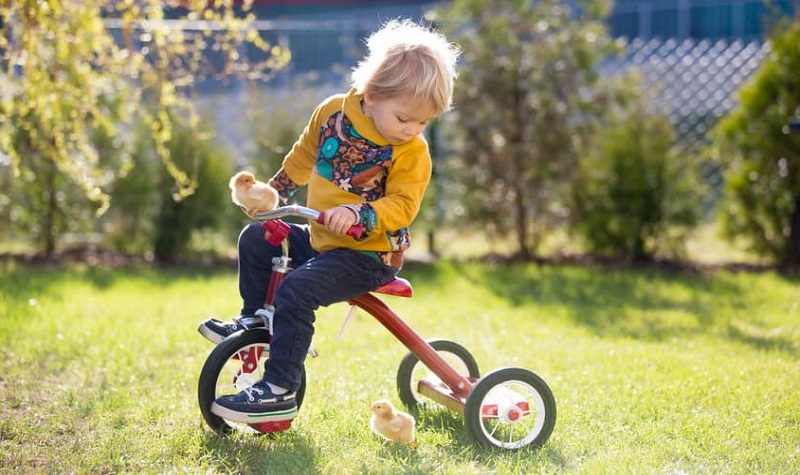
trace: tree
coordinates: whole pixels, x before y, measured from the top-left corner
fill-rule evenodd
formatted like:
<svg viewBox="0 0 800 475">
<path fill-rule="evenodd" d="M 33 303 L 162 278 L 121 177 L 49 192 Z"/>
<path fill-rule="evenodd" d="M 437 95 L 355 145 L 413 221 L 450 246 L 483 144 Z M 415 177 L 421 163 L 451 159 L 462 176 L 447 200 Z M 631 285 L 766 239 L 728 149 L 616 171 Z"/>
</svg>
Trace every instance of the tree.
<svg viewBox="0 0 800 475">
<path fill-rule="evenodd" d="M 56 200 L 63 186 L 77 186 L 101 214 L 110 206 L 109 188 L 120 173 L 130 169 L 133 124 L 141 122 L 148 126 L 159 156 L 177 186 L 176 198 L 181 199 L 195 192 L 196 176 L 178 167 L 171 158 L 168 146 L 175 121 L 184 122 L 199 135 L 199 121 L 189 98 L 197 79 L 238 74 L 251 79 L 266 78 L 289 61 L 288 49 L 269 44 L 248 27 L 254 16 L 246 13 L 250 2 L 244 2 L 242 15 L 232 0 L 204 1 L 127 0 L 115 3 L 102 0 L 64 0 L 47 2 L 26 0 L 2 3 L 0 13 L 0 80 L 4 87 L 0 99 L 0 172 L 12 174 L 15 188 L 44 196 L 44 216 L 58 216 L 70 202 Z M 53 253 L 57 228 L 55 219 L 40 224 L 44 253 Z M 263 58 L 256 62 L 245 61 L 240 52 L 250 43 L 262 51 Z M 95 140 L 98 135 L 114 138 L 115 153 L 103 154 Z M 53 181 L 42 180 L 41 169 L 48 169 L 59 178 Z M 166 12 L 174 19 L 167 21 Z"/>
<path fill-rule="evenodd" d="M 598 79 L 597 62 L 615 48 L 603 22 L 610 4 L 601 0 L 577 1 L 580 11 L 569 8 L 576 3 L 548 0 L 533 2 L 518 0 L 456 0 L 438 16 L 452 39 L 461 45 L 464 59 L 455 88 L 457 143 L 454 172 L 461 183 L 459 205 L 472 220 L 479 220 L 498 232 L 514 232 L 521 257 L 530 257 L 548 231 L 558 223 L 563 223 L 569 212 L 567 205 L 570 183 L 578 157 L 594 125 L 594 118 L 601 113 L 604 99 L 598 96 L 594 87 Z"/>
<path fill-rule="evenodd" d="M 800 90 L 796 73 L 800 70 L 800 17 L 793 21 L 779 24 L 770 40 L 771 51 L 752 80 L 739 90 L 739 105 L 717 125 L 713 132 L 714 141 L 712 149 L 714 156 L 724 166 L 725 192 L 722 215 L 725 234 L 730 238 L 744 238 L 756 253 L 770 258 L 782 266 L 800 266 L 800 134 L 788 134 L 787 122 L 800 111 Z"/>
</svg>

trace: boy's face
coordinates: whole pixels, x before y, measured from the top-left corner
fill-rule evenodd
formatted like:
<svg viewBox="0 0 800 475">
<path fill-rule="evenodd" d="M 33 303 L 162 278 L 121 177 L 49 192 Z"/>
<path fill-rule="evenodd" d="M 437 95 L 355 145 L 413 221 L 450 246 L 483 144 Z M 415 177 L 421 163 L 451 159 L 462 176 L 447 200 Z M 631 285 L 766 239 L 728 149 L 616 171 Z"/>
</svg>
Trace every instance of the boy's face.
<svg viewBox="0 0 800 475">
<path fill-rule="evenodd" d="M 388 98 L 372 98 L 368 95 L 364 96 L 364 112 L 366 116 L 372 119 L 377 129 L 390 144 L 398 144 L 406 142 L 423 132 L 428 123 L 436 117 L 436 111 L 432 105 L 424 101 L 416 100 L 409 96 L 400 96 Z"/>
</svg>

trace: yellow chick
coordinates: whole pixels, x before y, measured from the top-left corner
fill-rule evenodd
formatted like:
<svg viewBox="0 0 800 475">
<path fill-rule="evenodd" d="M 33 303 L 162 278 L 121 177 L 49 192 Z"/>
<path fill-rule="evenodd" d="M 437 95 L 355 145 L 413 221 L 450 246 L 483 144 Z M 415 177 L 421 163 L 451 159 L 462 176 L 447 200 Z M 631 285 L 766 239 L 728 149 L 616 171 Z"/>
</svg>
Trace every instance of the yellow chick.
<svg viewBox="0 0 800 475">
<path fill-rule="evenodd" d="M 370 419 L 370 427 L 372 431 L 390 441 L 397 441 L 407 443 L 413 448 L 415 447 L 415 419 L 410 414 L 397 410 L 389 400 L 383 399 L 375 402 L 370 406 L 370 410 L 374 413 Z"/>
<path fill-rule="evenodd" d="M 279 196 L 276 190 L 266 183 L 256 180 L 252 173 L 245 171 L 240 171 L 232 177 L 229 183 L 231 190 L 231 197 L 233 202 L 244 209 L 245 213 L 252 218 L 258 213 L 275 209 L 278 203 Z"/>
</svg>

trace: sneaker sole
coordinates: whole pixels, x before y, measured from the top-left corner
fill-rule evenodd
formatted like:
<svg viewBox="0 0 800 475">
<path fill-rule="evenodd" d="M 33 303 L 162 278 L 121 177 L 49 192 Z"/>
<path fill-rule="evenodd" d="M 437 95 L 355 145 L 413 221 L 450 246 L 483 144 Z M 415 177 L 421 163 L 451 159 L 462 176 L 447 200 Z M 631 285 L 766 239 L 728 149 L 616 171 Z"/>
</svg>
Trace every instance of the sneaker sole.
<svg viewBox="0 0 800 475">
<path fill-rule="evenodd" d="M 219 344 L 224 338 L 220 335 L 208 329 L 202 322 L 197 329 L 200 334 L 208 340 L 215 344 Z"/>
<path fill-rule="evenodd" d="M 229 421 L 250 424 L 264 422 L 273 422 L 293 420 L 297 416 L 298 410 L 296 404 L 289 408 L 259 413 L 244 413 L 232 410 L 219 405 L 215 401 L 211 407 L 211 412 L 220 417 Z"/>
</svg>

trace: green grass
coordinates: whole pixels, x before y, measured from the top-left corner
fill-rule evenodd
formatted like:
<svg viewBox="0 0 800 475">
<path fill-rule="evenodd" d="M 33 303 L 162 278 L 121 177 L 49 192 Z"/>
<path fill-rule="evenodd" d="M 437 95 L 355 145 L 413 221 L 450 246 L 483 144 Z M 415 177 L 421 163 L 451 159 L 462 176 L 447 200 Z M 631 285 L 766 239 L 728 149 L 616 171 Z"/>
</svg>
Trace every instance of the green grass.
<svg viewBox="0 0 800 475">
<path fill-rule="evenodd" d="M 542 450 L 510 452 L 477 448 L 469 442 L 461 417 L 441 408 L 424 409 L 418 419 L 418 450 L 383 442 L 368 430 L 368 404 L 385 396 L 399 403 L 395 386 L 396 369 L 406 350 L 366 314 L 358 313 L 340 342 L 336 338 L 347 307 L 338 304 L 319 311 L 315 343 L 322 356 L 307 361 L 308 385 L 306 400 L 292 430 L 271 437 L 219 436 L 206 428 L 196 404 L 196 379 L 211 346 L 194 331 L 198 321 L 209 315 L 230 316 L 239 311 L 235 271 L 130 270 L 22 268 L 6 265 L 0 277 L 0 470 L 5 473 L 446 473 L 450 474 L 607 473 L 800 473 L 800 280 L 771 273 L 751 274 L 680 275 L 653 271 L 442 263 L 403 270 L 415 286 L 414 299 L 391 298 L 390 303 L 422 336 L 453 339 L 472 351 L 483 373 L 502 366 L 520 366 L 536 372 L 550 384 L 558 404 L 558 422 L 550 440 Z"/>
</svg>

